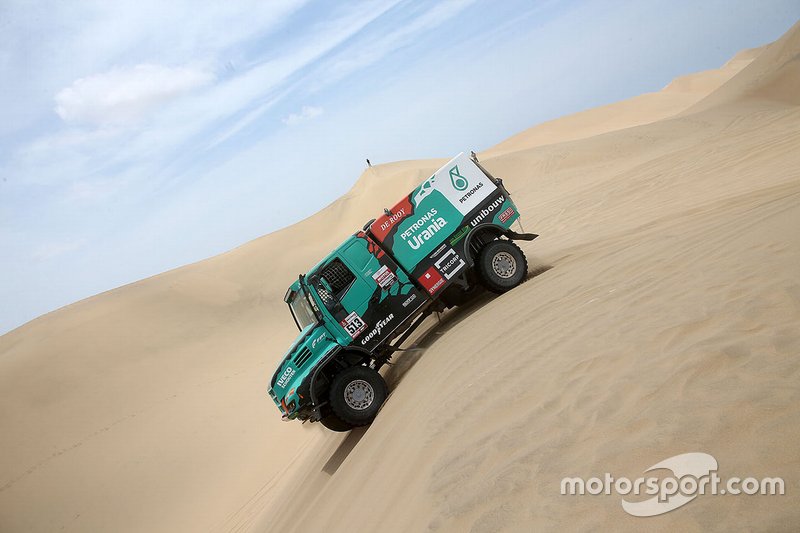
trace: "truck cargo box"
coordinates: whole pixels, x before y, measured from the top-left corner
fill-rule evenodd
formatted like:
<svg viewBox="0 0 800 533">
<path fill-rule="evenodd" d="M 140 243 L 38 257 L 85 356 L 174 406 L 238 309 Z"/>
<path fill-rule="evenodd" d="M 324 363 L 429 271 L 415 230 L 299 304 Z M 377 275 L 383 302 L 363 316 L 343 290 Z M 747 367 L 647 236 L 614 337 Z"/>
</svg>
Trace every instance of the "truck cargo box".
<svg viewBox="0 0 800 533">
<path fill-rule="evenodd" d="M 466 238 L 472 229 L 483 224 L 493 224 L 507 229 L 520 215 L 505 191 L 465 154 L 461 153 L 445 165 L 382 216 L 370 224 L 370 234 L 432 296 L 446 287 L 466 266 Z"/>
</svg>

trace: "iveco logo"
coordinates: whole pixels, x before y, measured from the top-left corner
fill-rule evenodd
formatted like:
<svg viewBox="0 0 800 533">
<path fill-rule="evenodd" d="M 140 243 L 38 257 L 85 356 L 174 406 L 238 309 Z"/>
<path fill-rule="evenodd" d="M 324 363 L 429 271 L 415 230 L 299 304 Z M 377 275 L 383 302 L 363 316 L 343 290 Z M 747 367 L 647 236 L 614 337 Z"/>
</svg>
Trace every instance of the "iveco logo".
<svg viewBox="0 0 800 533">
<path fill-rule="evenodd" d="M 296 372 L 294 368 L 288 367 L 283 373 L 277 382 L 278 387 L 285 387 Z"/>
</svg>

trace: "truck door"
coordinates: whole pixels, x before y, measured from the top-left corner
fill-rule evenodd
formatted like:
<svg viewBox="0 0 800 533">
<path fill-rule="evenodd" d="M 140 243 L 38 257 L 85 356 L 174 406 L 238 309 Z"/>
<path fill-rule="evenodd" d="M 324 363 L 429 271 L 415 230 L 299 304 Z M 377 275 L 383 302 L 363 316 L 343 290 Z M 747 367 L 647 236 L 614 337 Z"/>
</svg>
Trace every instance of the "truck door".
<svg viewBox="0 0 800 533">
<path fill-rule="evenodd" d="M 320 270 L 316 286 L 323 302 L 354 345 L 369 350 L 373 349 L 388 337 L 426 302 L 427 296 L 414 286 L 404 271 L 364 233 L 360 233 L 341 247 L 337 255 Z"/>
</svg>

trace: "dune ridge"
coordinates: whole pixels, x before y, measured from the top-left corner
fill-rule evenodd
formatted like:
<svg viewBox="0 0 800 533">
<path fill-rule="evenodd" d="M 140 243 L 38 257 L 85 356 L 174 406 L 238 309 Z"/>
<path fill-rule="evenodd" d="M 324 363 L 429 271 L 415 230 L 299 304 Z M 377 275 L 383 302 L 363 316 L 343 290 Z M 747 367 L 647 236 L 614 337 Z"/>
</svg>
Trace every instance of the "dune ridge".
<svg viewBox="0 0 800 533">
<path fill-rule="evenodd" d="M 800 360 L 800 233 L 800 76 L 800 25 L 772 44 L 740 53 L 720 69 L 679 78 L 661 91 L 538 125 L 480 153 L 484 165 L 506 182 L 523 214 L 524 226 L 542 236 L 523 248 L 539 274 L 509 294 L 446 313 L 441 324 L 432 319 L 413 341 L 424 350 L 400 357 L 386 375 L 394 390 L 371 428 L 344 437 L 297 424 L 282 424 L 264 390 L 269 376 L 295 332 L 280 298 L 296 275 L 440 165 L 441 160 L 399 162 L 368 168 L 348 193 L 311 218 L 216 257 L 93 297 L 44 316 L 0 338 L 0 530 L 222 531 L 417 530 L 509 531 L 569 528 L 696 530 L 711 528 L 793 530 L 800 521 L 800 464 L 794 444 L 800 436 Z M 724 474 L 782 475 L 789 489 L 784 497 L 703 497 L 665 516 L 643 519 L 626 516 L 615 497 L 568 498 L 557 493 L 561 477 L 609 472 L 634 477 L 659 460 L 691 450 L 714 454 Z"/>
</svg>

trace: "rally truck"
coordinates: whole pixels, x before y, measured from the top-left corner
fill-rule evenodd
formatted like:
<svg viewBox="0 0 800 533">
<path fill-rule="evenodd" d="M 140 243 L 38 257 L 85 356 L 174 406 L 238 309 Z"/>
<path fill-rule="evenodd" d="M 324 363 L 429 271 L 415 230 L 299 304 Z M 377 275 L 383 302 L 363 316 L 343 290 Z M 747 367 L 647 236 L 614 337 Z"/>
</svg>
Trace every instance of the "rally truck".
<svg viewBox="0 0 800 533">
<path fill-rule="evenodd" d="M 270 382 L 269 393 L 285 419 L 320 422 L 329 430 L 344 431 L 371 423 L 389 394 L 380 370 L 418 325 L 429 315 L 466 302 L 479 287 L 501 294 L 519 285 L 527 276 L 527 260 L 513 240 L 533 240 L 538 235 L 511 230 L 520 215 L 503 183 L 481 166 L 474 154 L 459 154 L 394 206 L 367 223 L 289 287 L 284 298 L 300 333 L 281 361 Z"/>
</svg>

